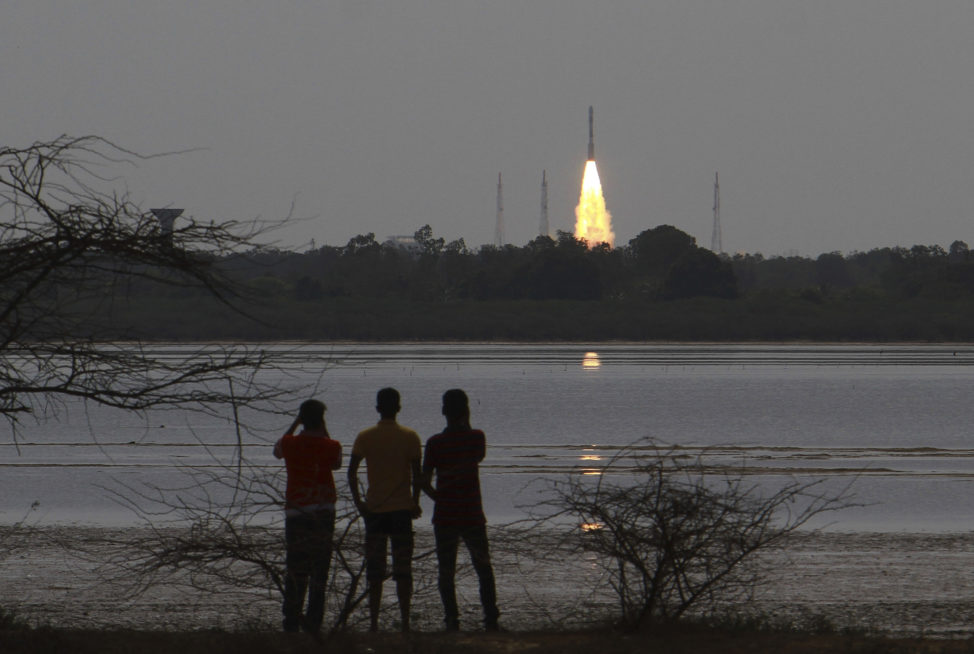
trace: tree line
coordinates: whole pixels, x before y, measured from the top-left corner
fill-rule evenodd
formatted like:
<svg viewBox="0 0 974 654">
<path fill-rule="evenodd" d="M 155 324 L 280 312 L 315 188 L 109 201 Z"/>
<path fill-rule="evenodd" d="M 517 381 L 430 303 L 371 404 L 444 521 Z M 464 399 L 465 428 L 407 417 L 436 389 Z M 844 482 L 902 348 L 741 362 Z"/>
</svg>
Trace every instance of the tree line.
<svg viewBox="0 0 974 654">
<path fill-rule="evenodd" d="M 238 338 L 242 339 L 483 340 L 663 340 L 974 341 L 974 260 L 966 243 L 956 240 L 947 250 L 938 245 L 882 248 L 847 254 L 832 252 L 813 257 L 765 257 L 760 254 L 718 255 L 698 245 L 693 237 L 668 224 L 646 229 L 622 247 L 593 246 L 563 231 L 553 238 L 541 236 L 520 247 L 511 245 L 469 248 L 462 238 L 448 243 L 425 224 L 408 244 L 378 241 L 372 232 L 353 237 L 345 246 L 319 246 L 302 252 L 264 247 L 213 258 L 212 265 L 243 288 L 242 303 L 257 321 L 242 320 L 201 292 L 148 284 L 114 307 L 118 328 L 160 339 Z"/>
<path fill-rule="evenodd" d="M 342 246 L 328 245 L 301 251 L 274 248 L 260 242 L 274 226 L 240 223 L 208 224 L 185 218 L 168 231 L 154 218 L 114 190 L 92 168 L 140 158 L 97 137 L 63 138 L 22 148 L 0 148 L 0 279 L 0 323 L 5 351 L 33 351 L 39 358 L 69 356 L 72 360 L 113 362 L 90 344 L 144 339 L 193 341 L 350 340 L 467 340 L 964 341 L 974 340 L 974 266 L 967 243 L 882 248 L 847 254 L 832 252 L 813 257 L 764 257 L 759 254 L 718 255 L 697 245 L 694 238 L 669 224 L 648 228 L 620 248 L 588 244 L 563 231 L 520 245 L 468 247 L 463 239 L 447 242 L 425 224 L 406 242 L 379 242 L 373 233 L 359 234 Z M 26 388 L 16 369 L 0 367 L 11 388 Z M 0 408 L 9 413 L 28 410 L 16 400 L 0 397 Z M 69 392 L 78 374 L 57 382 Z"/>
<path fill-rule="evenodd" d="M 312 301 L 340 297 L 400 298 L 428 302 L 519 300 L 571 300 L 592 301 L 629 298 L 666 299 L 700 296 L 732 298 L 739 294 L 731 263 L 696 245 L 694 238 L 670 226 L 661 226 L 644 232 L 623 247 L 613 249 L 603 244 L 591 248 L 570 233 L 559 231 L 555 238 L 540 236 L 521 247 L 486 245 L 474 250 L 461 239 L 447 243 L 426 225 L 417 230 L 410 244 L 377 241 L 373 233 L 355 236 L 344 246 L 325 246 L 302 253 L 276 250 L 257 251 L 232 263 L 233 271 L 259 290 L 288 295 L 299 301 Z"/>
<path fill-rule="evenodd" d="M 517 300 L 660 301 L 707 297 L 732 300 L 763 291 L 798 291 L 804 299 L 823 300 L 857 288 L 893 298 L 925 297 L 951 299 L 974 294 L 974 263 L 967 243 L 955 240 L 947 251 L 941 246 L 886 247 L 844 255 L 835 251 L 815 257 L 765 257 L 760 254 L 719 255 L 697 245 L 693 237 L 668 224 L 645 230 L 625 245 L 613 249 L 602 243 L 591 248 L 568 232 L 558 231 L 556 238 L 540 236 L 521 247 L 486 245 L 472 251 L 462 239 L 446 243 L 426 225 L 416 231 L 410 247 L 391 242 L 379 243 L 373 233 L 356 236 L 344 246 L 325 246 L 302 253 L 270 249 L 261 250 L 223 262 L 233 274 L 257 290 L 308 302 L 339 297 L 401 298 L 429 302 Z"/>
</svg>

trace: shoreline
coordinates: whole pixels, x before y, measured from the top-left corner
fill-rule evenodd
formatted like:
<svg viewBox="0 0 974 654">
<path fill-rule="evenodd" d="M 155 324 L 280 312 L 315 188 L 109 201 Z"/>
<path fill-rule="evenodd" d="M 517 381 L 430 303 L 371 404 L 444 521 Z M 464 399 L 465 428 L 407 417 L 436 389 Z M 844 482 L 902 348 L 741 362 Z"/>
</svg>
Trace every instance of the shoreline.
<svg viewBox="0 0 974 654">
<path fill-rule="evenodd" d="M 751 602 L 727 608 L 733 613 L 803 630 L 825 623 L 835 628 L 895 637 L 970 638 L 974 633 L 974 534 L 804 532 L 796 536 L 786 549 L 762 554 L 757 561 L 771 575 L 768 583 L 757 588 Z M 109 580 L 104 569 L 107 537 L 118 542 L 139 536 L 139 529 L 108 529 L 97 527 L 24 527 L 19 534 L 1 527 L 0 607 L 33 625 L 67 629 L 119 629 L 190 631 L 213 629 L 276 631 L 280 623 L 279 600 L 272 588 L 261 590 L 226 587 L 213 594 L 183 582 L 174 585 L 163 578 L 141 595 L 126 591 L 118 579 Z M 616 601 L 609 591 L 584 586 L 595 582 L 593 561 L 581 567 L 590 574 L 578 575 L 578 561 L 556 563 L 529 559 L 505 552 L 505 540 L 491 535 L 504 628 L 519 632 L 594 627 L 610 623 Z M 435 562 L 426 530 L 417 529 L 417 560 L 415 564 L 414 630 L 421 632 L 440 631 L 441 609 L 435 586 Z M 480 619 L 475 576 L 462 568 L 457 582 L 464 629 L 477 629 Z M 393 630 L 394 583 L 385 588 L 383 630 Z M 365 607 L 359 606 L 350 625 L 353 630 L 364 630 Z"/>
</svg>

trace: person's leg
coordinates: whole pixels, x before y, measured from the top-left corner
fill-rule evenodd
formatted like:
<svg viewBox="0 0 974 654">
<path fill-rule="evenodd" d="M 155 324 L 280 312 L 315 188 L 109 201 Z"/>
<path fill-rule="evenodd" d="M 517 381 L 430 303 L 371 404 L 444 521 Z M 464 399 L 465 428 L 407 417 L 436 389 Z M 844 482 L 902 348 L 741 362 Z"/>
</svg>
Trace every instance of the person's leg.
<svg viewBox="0 0 974 654">
<path fill-rule="evenodd" d="M 378 619 L 380 611 L 383 582 L 382 578 L 381 579 L 369 580 L 369 605 L 370 623 L 369 632 L 378 632 Z"/>
<path fill-rule="evenodd" d="M 486 630 L 497 630 L 498 624 L 499 612 L 496 599 L 496 584 L 490 557 L 486 526 L 466 528 L 463 533 L 463 538 L 471 556 L 472 563 L 479 579 L 480 596 L 484 614 L 484 622 Z"/>
<path fill-rule="evenodd" d="M 395 578 L 401 618 L 401 629 L 405 632 L 410 630 L 410 620 L 411 600 L 413 588 L 412 569 L 412 560 L 414 548 L 414 536 L 412 528 L 412 518 L 408 511 L 397 511 L 390 521 L 390 535 L 393 564 L 393 578 Z"/>
<path fill-rule="evenodd" d="M 413 589 L 413 581 L 411 576 L 409 577 L 401 577 L 396 580 L 396 585 L 397 597 L 400 609 L 401 631 L 406 632 L 410 631 L 410 622 L 411 600 Z"/>
<path fill-rule="evenodd" d="M 370 631 L 374 632 L 378 631 L 378 621 L 381 605 L 382 588 L 386 570 L 387 535 L 383 531 L 377 514 L 373 514 L 365 518 L 366 526 L 366 576 L 368 584 L 369 596 Z"/>
<path fill-rule="evenodd" d="M 284 617 L 283 626 L 285 631 L 298 631 L 301 620 L 301 613 L 308 581 L 309 564 L 307 548 L 308 536 L 308 526 L 304 523 L 303 516 L 285 517 L 286 570 L 282 611 Z"/>
<path fill-rule="evenodd" d="M 434 530 L 438 568 L 438 587 L 444 609 L 444 618 L 446 630 L 454 631 L 459 629 L 459 616 L 455 590 L 456 559 L 459 542 L 459 535 L 456 528 L 435 526 Z"/>
<path fill-rule="evenodd" d="M 302 626 L 306 631 L 313 632 L 319 631 L 323 621 L 325 605 L 325 596 L 332 552 L 332 544 L 334 529 L 334 513 L 330 511 L 323 511 L 314 515 L 313 536 L 314 550 L 312 554 L 311 570 L 309 583 L 307 608 Z"/>
<path fill-rule="evenodd" d="M 298 632 L 301 622 L 301 611 L 308 580 L 308 576 L 288 569 L 285 579 L 284 597 L 282 611 L 284 616 L 283 629 L 288 632 Z"/>
</svg>

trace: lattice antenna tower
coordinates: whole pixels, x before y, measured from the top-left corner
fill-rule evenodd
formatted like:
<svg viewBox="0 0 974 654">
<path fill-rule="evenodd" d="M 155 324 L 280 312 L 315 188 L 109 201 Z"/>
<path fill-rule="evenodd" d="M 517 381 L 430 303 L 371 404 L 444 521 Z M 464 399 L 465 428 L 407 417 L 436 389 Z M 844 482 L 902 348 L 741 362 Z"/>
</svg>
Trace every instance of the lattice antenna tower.
<svg viewBox="0 0 974 654">
<path fill-rule="evenodd" d="M 718 254 L 723 254 L 722 239 L 722 233 L 720 219 L 720 206 L 719 183 L 718 173 L 715 172 L 714 194 L 713 215 L 713 226 L 711 250 Z"/>
<path fill-rule="evenodd" d="M 546 176 L 546 170 L 544 170 L 541 188 L 541 207 L 539 229 L 539 236 L 549 236 L 548 203 L 548 190 Z"/>
<path fill-rule="evenodd" d="M 504 235 L 504 223 L 501 172 L 498 173 L 497 194 L 497 202 L 495 230 L 494 244 L 498 247 L 503 247 L 505 238 Z"/>
</svg>

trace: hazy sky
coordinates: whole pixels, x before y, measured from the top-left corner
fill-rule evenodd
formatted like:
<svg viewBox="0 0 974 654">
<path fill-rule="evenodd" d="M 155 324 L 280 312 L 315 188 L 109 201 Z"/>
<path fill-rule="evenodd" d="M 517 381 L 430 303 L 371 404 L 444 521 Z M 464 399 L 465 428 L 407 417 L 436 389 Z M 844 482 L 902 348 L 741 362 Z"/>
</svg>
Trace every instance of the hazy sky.
<svg viewBox="0 0 974 654">
<path fill-rule="evenodd" d="M 282 246 L 343 244 L 358 233 L 410 234 L 425 223 L 446 240 L 464 237 L 471 246 L 493 241 L 497 172 L 503 173 L 507 241 L 520 246 L 538 234 L 542 169 L 548 170 L 550 228 L 570 230 L 587 152 L 587 109 L 595 105 L 596 156 L 618 244 L 657 224 L 672 224 L 711 245 L 713 172 L 720 172 L 724 247 L 729 251 L 814 254 L 894 245 L 974 243 L 974 3 L 969 0 L 489 0 L 277 0 L 169 0 L 149 3 L 126 0 L 4 0 L 0 15 L 0 143 L 17 146 L 66 134 L 98 134 L 143 154 L 202 147 L 196 152 L 148 162 L 127 174 L 131 195 L 144 206 L 178 206 L 200 219 L 279 218 L 295 204 L 296 223 L 278 234 Z"/>
</svg>

